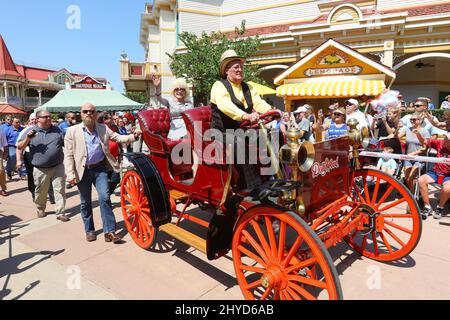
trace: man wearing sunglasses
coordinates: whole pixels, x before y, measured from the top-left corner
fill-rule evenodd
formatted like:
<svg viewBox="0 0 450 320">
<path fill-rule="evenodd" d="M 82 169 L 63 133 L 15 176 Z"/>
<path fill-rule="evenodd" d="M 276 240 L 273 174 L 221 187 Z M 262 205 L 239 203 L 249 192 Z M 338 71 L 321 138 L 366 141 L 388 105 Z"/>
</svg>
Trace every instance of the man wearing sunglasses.
<svg viewBox="0 0 450 320">
<path fill-rule="evenodd" d="M 447 133 L 446 132 L 442 132 L 442 130 L 433 126 L 429 119 L 428 119 L 426 115 L 428 110 L 429 103 L 427 99 L 423 98 L 417 98 L 414 104 L 414 108 L 416 113 L 420 113 L 424 119 L 423 124 L 422 122 L 422 127 L 426 129 L 430 135 L 435 135 L 443 133 Z M 404 116 L 401 120 L 403 126 L 410 128 L 412 127 L 411 121 L 411 114 L 409 114 Z M 433 121 L 437 121 L 438 120 L 433 117 Z"/>
<path fill-rule="evenodd" d="M 17 144 L 17 148 L 22 152 L 28 145 L 29 149 L 29 156 L 33 170 L 27 174 L 33 174 L 35 188 L 34 191 L 34 199 L 37 209 L 37 214 L 40 219 L 46 216 L 46 209 L 47 197 L 50 185 L 52 185 L 54 194 L 56 207 L 55 208 L 57 219 L 65 223 L 70 220 L 65 214 L 65 188 L 64 179 L 65 175 L 64 170 L 64 154 L 63 152 L 64 140 L 62 131 L 56 126 L 52 125 L 52 119 L 49 111 L 39 111 L 36 113 L 37 125 L 29 128 L 27 133 L 21 136 Z"/>
<path fill-rule="evenodd" d="M 359 122 L 357 127 L 360 131 L 363 127 L 369 127 L 369 123 L 364 113 L 359 110 L 359 102 L 355 99 L 350 99 L 346 101 L 345 100 L 346 110 L 346 120 L 355 119 Z"/>
<path fill-rule="evenodd" d="M 108 179 L 108 172 L 111 171 L 119 172 L 119 164 L 109 150 L 109 139 L 119 143 L 130 143 L 136 141 L 141 135 L 141 130 L 135 130 L 134 134 L 126 135 L 120 135 L 110 129 L 105 125 L 97 122 L 98 115 L 95 106 L 91 103 L 86 103 L 81 108 L 81 113 L 82 123 L 70 127 L 67 132 L 65 138 L 65 165 L 68 184 L 77 185 L 81 201 L 81 213 L 88 242 L 95 241 L 96 237 L 93 216 L 92 199 L 91 195 L 92 191 L 92 185 L 94 185 L 98 194 L 98 198 L 103 225 L 104 238 L 106 242 L 121 243 L 121 238 L 115 234 L 116 222 L 111 203 Z"/>
</svg>

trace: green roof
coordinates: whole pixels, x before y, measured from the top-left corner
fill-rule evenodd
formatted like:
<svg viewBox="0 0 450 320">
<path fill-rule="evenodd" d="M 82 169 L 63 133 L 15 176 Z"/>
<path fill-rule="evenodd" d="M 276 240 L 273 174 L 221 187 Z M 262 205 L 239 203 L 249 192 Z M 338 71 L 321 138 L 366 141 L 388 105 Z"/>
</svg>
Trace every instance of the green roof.
<svg viewBox="0 0 450 320">
<path fill-rule="evenodd" d="M 96 106 L 97 111 L 115 111 L 136 110 L 143 109 L 144 105 L 136 102 L 128 98 L 116 91 L 110 90 L 102 90 L 66 89 L 58 92 L 58 94 L 45 104 L 35 110 L 37 111 L 44 110 L 51 112 L 79 112 L 82 105 L 89 102 Z"/>
</svg>

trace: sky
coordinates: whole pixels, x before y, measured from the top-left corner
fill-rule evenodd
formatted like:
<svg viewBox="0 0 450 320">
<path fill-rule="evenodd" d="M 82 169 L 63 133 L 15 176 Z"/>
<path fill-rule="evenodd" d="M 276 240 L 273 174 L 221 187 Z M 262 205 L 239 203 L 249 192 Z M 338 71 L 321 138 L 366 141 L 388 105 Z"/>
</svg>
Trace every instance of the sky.
<svg viewBox="0 0 450 320">
<path fill-rule="evenodd" d="M 144 48 L 139 44 L 140 22 L 140 16 L 144 11 L 146 2 L 152 3 L 152 0 L 107 1 L 103 0 L 41 0 L 37 1 L 27 0 L 0 0 L 2 11 L 0 22 L 0 31 L 15 63 L 57 69 L 65 68 L 72 72 L 87 74 L 94 77 L 104 77 L 108 79 L 115 90 L 123 92 L 123 83 L 120 79 L 120 56 L 123 51 L 127 53 L 130 61 L 143 62 L 145 58 Z"/>
</svg>

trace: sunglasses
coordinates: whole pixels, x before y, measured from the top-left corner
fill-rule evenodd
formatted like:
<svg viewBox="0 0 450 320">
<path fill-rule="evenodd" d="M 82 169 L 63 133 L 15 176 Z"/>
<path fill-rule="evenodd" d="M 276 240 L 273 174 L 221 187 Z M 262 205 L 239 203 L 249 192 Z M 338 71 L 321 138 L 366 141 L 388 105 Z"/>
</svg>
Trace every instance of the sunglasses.
<svg viewBox="0 0 450 320">
<path fill-rule="evenodd" d="M 186 91 L 186 89 L 182 88 L 175 88 L 174 91 Z"/>
<path fill-rule="evenodd" d="M 85 114 L 92 113 L 90 114 L 94 114 L 98 111 L 94 110 L 82 110 L 82 113 Z"/>
<path fill-rule="evenodd" d="M 414 107 L 419 108 L 419 107 L 423 107 L 426 105 L 414 105 Z"/>
<path fill-rule="evenodd" d="M 417 121 L 421 120 L 420 119 L 414 118 L 409 120 L 412 122 Z"/>
<path fill-rule="evenodd" d="M 334 116 L 343 116 L 343 114 L 339 113 L 333 113 Z"/>
</svg>

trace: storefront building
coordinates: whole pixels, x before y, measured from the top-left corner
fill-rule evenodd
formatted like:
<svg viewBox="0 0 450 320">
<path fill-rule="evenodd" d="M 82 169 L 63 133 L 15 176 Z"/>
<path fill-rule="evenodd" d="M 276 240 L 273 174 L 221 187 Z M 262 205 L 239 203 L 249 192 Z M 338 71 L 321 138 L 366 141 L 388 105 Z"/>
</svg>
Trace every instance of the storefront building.
<svg viewBox="0 0 450 320">
<path fill-rule="evenodd" d="M 65 69 L 55 70 L 48 69 L 15 64 L 7 47 L 1 35 L 0 36 L 0 104 L 6 104 L 26 111 L 30 111 L 44 104 L 50 100 L 61 90 L 65 89 L 67 83 L 69 86 L 87 75 L 72 73 Z M 103 83 L 107 83 L 107 80 L 103 78 L 94 78 Z"/>
<path fill-rule="evenodd" d="M 348 98 L 364 96 L 371 97 L 377 96 L 387 88 L 391 87 L 395 80 L 396 74 L 392 69 L 365 56 L 343 44 L 330 39 L 301 59 L 274 79 L 277 89 L 277 95 L 284 99 L 286 111 L 291 111 L 306 103 L 314 107 L 315 111 L 322 109 L 326 110 L 328 106 L 336 102 L 342 105 Z"/>
<path fill-rule="evenodd" d="M 246 21 L 247 36 L 259 35 L 262 40 L 260 50 L 249 61 L 262 67 L 262 77 L 269 83 L 274 83 L 275 78 L 328 39 L 334 39 L 355 50 L 396 71 L 397 77 L 392 87 L 401 91 L 408 102 L 418 96 L 430 96 L 435 105 L 439 105 L 445 95 L 450 94 L 450 81 L 446 78 L 450 71 L 450 0 L 355 0 L 351 1 L 331 0 L 256 0 L 251 2 L 243 0 L 154 0 L 152 5 L 147 4 L 141 18 L 140 41 L 145 50 L 145 63 L 130 62 L 125 58 L 121 60 L 121 74 L 127 90 L 145 91 L 153 98 L 154 89 L 150 80 L 150 72 L 159 72 L 162 76 L 163 94 L 169 94 L 168 89 L 174 77 L 170 70 L 168 52 L 183 53 L 184 49 L 178 41 L 178 35 L 184 31 L 193 32 L 199 35 L 203 32 L 219 31 L 232 34 L 235 27 Z M 276 104 L 283 104 L 282 100 L 278 99 Z"/>
</svg>

